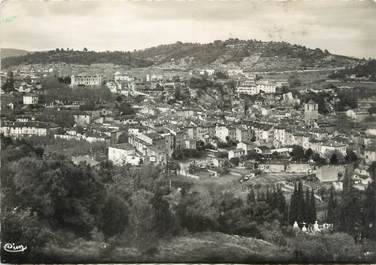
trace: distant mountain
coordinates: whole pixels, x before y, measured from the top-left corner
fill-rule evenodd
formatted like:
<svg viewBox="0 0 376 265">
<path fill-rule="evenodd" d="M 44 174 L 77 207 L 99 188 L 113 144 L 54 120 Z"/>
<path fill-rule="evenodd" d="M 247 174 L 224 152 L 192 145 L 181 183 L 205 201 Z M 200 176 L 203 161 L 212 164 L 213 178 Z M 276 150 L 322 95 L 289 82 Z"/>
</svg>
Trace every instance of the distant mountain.
<svg viewBox="0 0 376 265">
<path fill-rule="evenodd" d="M 18 49 L 5 48 L 1 48 L 0 51 L 0 57 L 1 59 L 9 57 L 21 56 L 30 53 L 29 51 Z"/>
<path fill-rule="evenodd" d="M 323 51 L 320 49 L 310 49 L 303 46 L 290 44 L 285 42 L 265 42 L 254 40 L 248 40 L 230 39 L 225 41 L 216 41 L 206 44 L 177 42 L 173 44 L 163 45 L 131 52 L 105 52 L 62 50 L 59 49 L 45 52 L 38 52 L 16 57 L 10 57 L 3 60 L 3 67 L 7 67 L 20 64 L 47 63 L 54 63 L 61 62 L 75 64 L 111 63 L 121 65 L 126 65 L 132 67 L 141 67 L 156 66 L 167 69 L 189 69 L 205 67 L 222 68 L 242 68 L 256 71 L 283 70 L 292 70 L 310 68 L 327 68 L 350 67 L 356 65 L 359 60 L 354 58 L 330 54 L 327 50 Z"/>
</svg>

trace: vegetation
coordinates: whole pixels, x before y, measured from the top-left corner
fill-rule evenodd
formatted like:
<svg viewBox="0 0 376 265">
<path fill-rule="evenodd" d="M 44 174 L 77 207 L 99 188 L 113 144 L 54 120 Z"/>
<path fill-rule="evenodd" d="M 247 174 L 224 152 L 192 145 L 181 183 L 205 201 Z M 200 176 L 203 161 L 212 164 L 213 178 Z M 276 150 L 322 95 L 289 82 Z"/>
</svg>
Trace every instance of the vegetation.
<svg viewBox="0 0 376 265">
<path fill-rule="evenodd" d="M 5 68 L 16 65 L 23 64 L 44 64 L 57 63 L 80 64 L 85 64 L 87 65 L 97 63 L 111 63 L 121 65 L 127 65 L 137 67 L 144 67 L 151 66 L 153 63 L 150 61 L 138 58 L 129 52 L 123 52 L 119 51 L 109 52 L 81 51 L 68 50 L 61 49 L 57 49 L 44 52 L 35 52 L 15 57 L 7 57 L 2 60 L 2 66 Z"/>
<path fill-rule="evenodd" d="M 110 63 L 135 67 L 146 67 L 166 63 L 174 64 L 179 63 L 181 59 L 186 63 L 197 65 L 205 65 L 213 63 L 217 60 L 221 60 L 225 56 L 224 64 L 232 62 L 239 63 L 250 56 L 261 54 L 261 62 L 265 61 L 278 59 L 291 60 L 290 66 L 295 68 L 298 67 L 304 68 L 322 66 L 320 67 L 342 66 L 358 60 L 341 56 L 332 55 L 327 51 L 323 51 L 319 49 L 309 49 L 303 46 L 290 44 L 285 42 L 264 42 L 256 40 L 249 40 L 229 39 L 224 41 L 218 40 L 208 44 L 188 43 L 177 42 L 173 44 L 161 45 L 141 50 L 136 50 L 132 52 L 113 51 L 100 52 L 88 51 L 86 47 L 83 51 L 75 51 L 72 49 L 58 49 L 45 52 L 35 52 L 20 56 L 4 58 L 2 63 L 4 68 L 21 64 L 52 63 L 62 62 L 72 64 L 81 64 Z M 330 55 L 331 60 L 327 60 Z"/>
<path fill-rule="evenodd" d="M 10 71 L 7 73 L 7 77 L 6 80 L 2 85 L 1 89 L 5 92 L 9 92 L 14 91 L 14 80 L 13 73 L 14 72 Z"/>
<path fill-rule="evenodd" d="M 347 78 L 351 75 L 355 75 L 357 78 L 362 77 L 369 78 L 371 82 L 372 81 L 376 81 L 376 60 L 372 59 L 371 59 L 366 62 L 360 63 L 354 67 L 351 68 L 338 71 L 335 72 L 328 76 L 331 78 L 338 78 L 343 79 Z"/>
<path fill-rule="evenodd" d="M 296 221 L 299 223 L 303 223 L 304 222 L 308 224 L 313 224 L 316 220 L 316 210 L 314 192 L 313 190 L 306 189 L 306 192 L 303 191 L 303 185 L 301 181 L 295 184 L 294 189 L 290 202 L 289 223 L 292 224 Z"/>
<path fill-rule="evenodd" d="M 107 161 L 94 168 L 84 163 L 76 165 L 62 155 L 45 152 L 43 148 L 35 147 L 30 141 L 18 140 L 2 137 L 1 175 L 2 195 L 2 239 L 6 242 L 20 242 L 29 247 L 22 257 L 3 252 L 2 260 L 9 263 L 38 262 L 51 263 L 56 261 L 85 262 L 94 260 L 98 262 L 143 261 L 216 261 L 223 257 L 218 248 L 225 242 L 233 242 L 227 260 L 241 262 L 278 260 L 327 262 L 364 260 L 362 256 L 365 250 L 374 251 L 375 247 L 370 240 L 360 244 L 357 235 L 360 230 L 363 237 L 375 239 L 375 228 L 370 224 L 375 222 L 375 182 L 369 185 L 363 197 L 358 196 L 359 192 L 351 188 L 351 182 L 344 180 L 344 191 L 341 195 L 330 190 L 327 219 L 335 219 L 336 233 L 309 235 L 294 232 L 286 225 L 294 219 L 311 223 L 316 219 L 315 195 L 312 190 L 304 191 L 302 183 L 297 183 L 289 206 L 280 187 L 255 188 L 250 190 L 245 198 L 239 197 L 229 190 L 225 191 L 212 187 L 179 186 L 169 185 L 169 179 L 162 168 L 146 165 L 139 167 L 116 167 Z M 372 179 L 376 177 L 376 162 L 370 168 Z M 359 223 L 359 229 L 355 229 L 360 217 L 365 223 Z M 360 204 L 365 211 L 359 214 Z M 198 253 L 196 244 L 201 244 Z"/>
</svg>

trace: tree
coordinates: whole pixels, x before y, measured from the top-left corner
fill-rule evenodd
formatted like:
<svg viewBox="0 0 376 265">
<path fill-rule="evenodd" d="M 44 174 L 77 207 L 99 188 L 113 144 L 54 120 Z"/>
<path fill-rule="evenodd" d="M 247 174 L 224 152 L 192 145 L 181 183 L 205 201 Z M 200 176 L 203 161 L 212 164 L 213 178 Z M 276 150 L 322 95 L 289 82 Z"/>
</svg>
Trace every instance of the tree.
<svg viewBox="0 0 376 265">
<path fill-rule="evenodd" d="M 365 228 L 365 232 L 367 237 L 375 240 L 376 238 L 376 183 L 376 163 L 375 161 L 370 165 L 368 170 L 373 181 L 369 183 L 365 191 L 365 198 L 363 204 L 364 210 Z"/>
<path fill-rule="evenodd" d="M 135 110 L 134 110 L 129 102 L 124 102 L 122 103 L 121 103 L 118 107 L 122 115 L 133 115 L 135 114 Z"/>
<path fill-rule="evenodd" d="M 309 218 L 309 221 L 312 225 L 317 219 L 316 206 L 314 190 L 312 189 L 311 188 L 310 199 L 310 210 L 308 218 Z"/>
<path fill-rule="evenodd" d="M 178 223 L 175 216 L 170 209 L 170 205 L 164 196 L 168 195 L 164 191 L 158 190 L 155 194 L 152 200 L 152 204 L 154 209 L 155 215 L 154 214 L 153 226 L 156 230 L 157 234 L 161 237 L 167 237 L 174 234 L 178 231 Z"/>
<path fill-rule="evenodd" d="M 306 150 L 304 154 L 306 160 L 312 159 L 311 158 L 313 154 L 314 154 L 312 149 L 310 148 Z"/>
<path fill-rule="evenodd" d="M 151 205 L 151 200 L 153 197 L 153 193 L 147 191 L 142 189 L 135 192 L 130 199 L 130 209 L 129 207 L 130 215 L 129 223 L 134 241 L 137 246 L 144 246 L 143 243 L 152 231 L 152 228 L 154 216 L 154 211 L 152 203 Z"/>
<path fill-rule="evenodd" d="M 327 203 L 326 218 L 326 222 L 330 224 L 334 224 L 336 220 L 337 202 L 335 195 L 334 187 L 332 186 L 330 190 L 330 192 L 329 199 Z"/>
<path fill-rule="evenodd" d="M 304 160 L 305 156 L 305 154 L 304 149 L 300 146 L 294 145 L 292 150 L 290 154 L 293 160 L 297 161 L 301 161 Z"/>
<path fill-rule="evenodd" d="M 247 195 L 247 202 L 248 204 L 253 203 L 256 201 L 255 193 L 253 188 L 251 188 Z"/>
<path fill-rule="evenodd" d="M 181 201 L 177 207 L 177 211 L 182 228 L 186 228 L 192 232 L 196 232 L 208 230 L 214 230 L 217 226 L 217 221 L 219 216 L 219 212 L 216 206 L 214 199 L 208 191 L 192 191 L 194 192 L 187 193 L 182 197 Z"/>
<path fill-rule="evenodd" d="M 107 200 L 104 206 L 102 213 L 102 218 L 101 222 L 100 227 L 106 236 L 110 237 L 123 232 L 128 223 L 128 208 L 126 203 L 122 199 L 115 195 L 111 195 Z"/>
<path fill-rule="evenodd" d="M 334 165 L 338 164 L 339 161 L 338 160 L 337 154 L 335 152 L 333 153 L 332 154 L 330 158 L 330 163 Z"/>
<path fill-rule="evenodd" d="M 238 166 L 240 161 L 241 160 L 237 157 L 234 157 L 230 159 L 230 161 L 234 166 Z"/>
<path fill-rule="evenodd" d="M 14 78 L 13 73 L 14 72 L 10 71 L 7 73 L 7 77 L 6 80 L 2 86 L 2 89 L 3 91 L 8 93 L 14 91 Z"/>
<path fill-rule="evenodd" d="M 99 216 L 105 200 L 104 185 L 99 181 L 94 171 L 89 167 L 85 165 L 77 166 L 62 156 L 54 156 L 44 159 L 39 159 L 26 157 L 19 160 L 14 166 L 15 175 L 14 179 L 15 189 L 19 206 L 24 207 L 29 207 L 34 211 L 42 218 L 59 227 L 70 229 L 76 233 L 82 235 L 87 235 L 97 226 Z"/>
<path fill-rule="evenodd" d="M 360 227 L 362 214 L 361 211 L 362 205 L 360 192 L 354 188 L 351 178 L 354 170 L 352 165 L 349 165 L 346 169 L 344 176 L 343 183 L 343 188 L 341 201 L 339 207 L 339 211 L 337 225 L 339 230 L 350 234 L 357 237 L 360 232 Z"/>
<path fill-rule="evenodd" d="M 355 162 L 359 159 L 358 158 L 354 151 L 350 150 L 347 150 L 346 152 L 345 161 L 349 163 Z"/>
<path fill-rule="evenodd" d="M 304 204 L 305 208 L 304 206 L 305 213 L 304 211 L 304 221 L 309 224 L 312 224 L 311 217 L 311 198 L 310 193 L 308 188 L 307 188 L 305 193 Z"/>
</svg>

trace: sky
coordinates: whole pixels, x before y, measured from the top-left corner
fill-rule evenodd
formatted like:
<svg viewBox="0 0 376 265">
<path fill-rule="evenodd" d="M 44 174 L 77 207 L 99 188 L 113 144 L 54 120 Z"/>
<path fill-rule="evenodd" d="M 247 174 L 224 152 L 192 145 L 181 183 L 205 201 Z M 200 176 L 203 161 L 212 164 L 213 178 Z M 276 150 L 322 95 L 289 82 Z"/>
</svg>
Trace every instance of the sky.
<svg viewBox="0 0 376 265">
<path fill-rule="evenodd" d="M 218 39 L 225 40 L 229 38 L 254 39 L 265 41 L 285 41 L 313 48 L 327 49 L 332 53 L 356 57 L 376 58 L 376 0 L 293 0 L 289 1 L 273 0 L 112 0 L 50 0 L 2 0 L 0 6 L 0 46 L 4 48 L 17 48 L 31 51 L 64 48 L 82 49 L 86 47 L 90 50 L 127 50 L 141 49 L 162 44 L 174 43 L 178 41 L 207 43 Z"/>
</svg>

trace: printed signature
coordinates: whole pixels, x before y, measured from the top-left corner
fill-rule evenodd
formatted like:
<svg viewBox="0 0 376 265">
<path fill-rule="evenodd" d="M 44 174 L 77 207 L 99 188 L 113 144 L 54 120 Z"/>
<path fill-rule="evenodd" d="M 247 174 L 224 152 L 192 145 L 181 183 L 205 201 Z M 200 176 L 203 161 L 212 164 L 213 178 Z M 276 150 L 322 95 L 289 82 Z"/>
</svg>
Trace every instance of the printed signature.
<svg viewBox="0 0 376 265">
<path fill-rule="evenodd" d="M 27 248 L 27 246 L 23 246 L 22 244 L 20 245 L 16 245 L 13 243 L 7 243 L 5 244 L 4 244 L 3 248 L 5 251 L 14 253 L 18 252 L 22 252 L 26 250 Z"/>
</svg>

